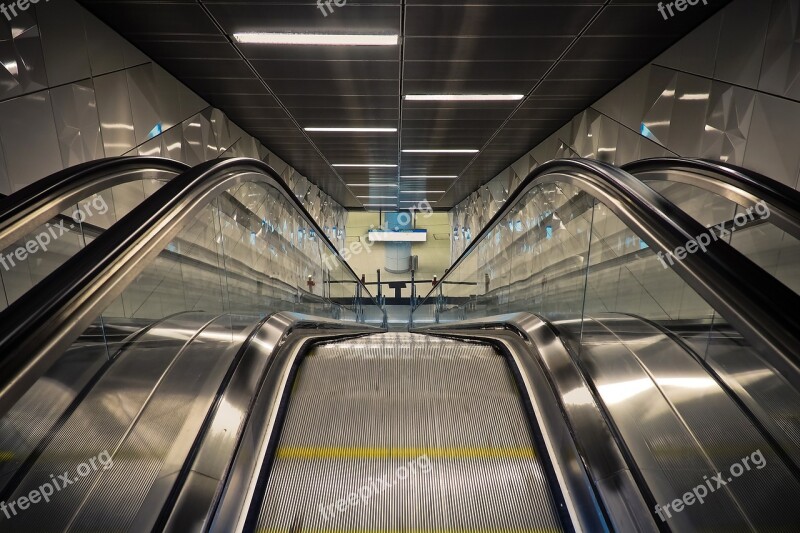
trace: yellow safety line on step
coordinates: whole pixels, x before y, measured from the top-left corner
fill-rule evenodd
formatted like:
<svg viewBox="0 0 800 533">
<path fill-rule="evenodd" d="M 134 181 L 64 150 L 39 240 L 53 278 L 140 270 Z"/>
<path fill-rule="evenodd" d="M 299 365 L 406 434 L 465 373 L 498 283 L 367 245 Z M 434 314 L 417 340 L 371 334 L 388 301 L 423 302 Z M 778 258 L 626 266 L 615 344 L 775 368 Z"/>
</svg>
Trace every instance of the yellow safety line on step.
<svg viewBox="0 0 800 533">
<path fill-rule="evenodd" d="M 430 458 L 446 459 L 475 458 L 533 458 L 535 455 L 533 449 L 526 447 L 420 447 L 396 448 L 365 447 L 282 447 L 277 450 L 277 459 L 374 459 L 378 458 L 395 459 L 411 459 L 423 456 Z"/>
</svg>

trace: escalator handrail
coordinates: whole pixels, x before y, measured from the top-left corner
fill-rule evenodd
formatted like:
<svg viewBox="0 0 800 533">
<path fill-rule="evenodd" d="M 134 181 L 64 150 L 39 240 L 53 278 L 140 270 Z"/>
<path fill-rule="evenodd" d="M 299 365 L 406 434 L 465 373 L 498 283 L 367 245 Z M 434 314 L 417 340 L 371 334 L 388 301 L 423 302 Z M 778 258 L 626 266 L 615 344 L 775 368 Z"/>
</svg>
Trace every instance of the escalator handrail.
<svg viewBox="0 0 800 533">
<path fill-rule="evenodd" d="M 205 162 L 172 179 L 115 224 L 115 230 L 103 233 L 0 313 L 0 416 L 4 413 L 80 334 L 146 267 L 184 226 L 190 223 L 196 213 L 232 186 L 245 182 L 258 182 L 273 186 L 298 211 L 332 254 L 360 285 L 359 279 L 308 212 L 274 169 L 262 161 L 245 158 L 231 158 Z M 364 287 L 362 292 L 377 305 L 368 289 Z"/>
<path fill-rule="evenodd" d="M 795 314 L 800 305 L 800 296 L 758 266 L 722 240 L 717 240 L 707 247 L 708 253 L 693 253 L 669 266 L 678 275 L 743 335 L 752 346 L 800 391 L 800 330 L 795 321 Z M 468 256 L 533 187 L 549 183 L 569 183 L 598 199 L 616 215 L 654 251 L 667 254 L 709 230 L 658 193 L 627 172 L 606 163 L 579 159 L 563 159 L 547 162 L 532 171 L 451 267 L 441 280 L 416 307 L 423 305 Z"/>
<path fill-rule="evenodd" d="M 29 185 L 0 200 L 0 243 L 12 242 L 34 227 L 52 218 L 78 200 L 85 198 L 94 193 L 137 179 L 132 173 L 138 170 L 150 170 L 171 172 L 177 175 L 189 169 L 187 164 L 166 158 L 146 156 L 105 158 L 82 163 L 62 170 Z"/>
<path fill-rule="evenodd" d="M 685 171 L 709 177 L 714 183 L 701 182 L 696 185 L 722 196 L 731 193 L 739 199 L 744 194 L 765 202 L 770 208 L 771 212 L 777 212 L 787 224 L 781 228 L 800 240 L 800 192 L 786 185 L 751 170 L 721 162 L 699 159 L 686 159 L 666 157 L 660 157 L 635 161 L 621 166 L 622 170 L 634 175 L 651 172 Z M 671 181 L 667 174 L 663 179 Z"/>
</svg>

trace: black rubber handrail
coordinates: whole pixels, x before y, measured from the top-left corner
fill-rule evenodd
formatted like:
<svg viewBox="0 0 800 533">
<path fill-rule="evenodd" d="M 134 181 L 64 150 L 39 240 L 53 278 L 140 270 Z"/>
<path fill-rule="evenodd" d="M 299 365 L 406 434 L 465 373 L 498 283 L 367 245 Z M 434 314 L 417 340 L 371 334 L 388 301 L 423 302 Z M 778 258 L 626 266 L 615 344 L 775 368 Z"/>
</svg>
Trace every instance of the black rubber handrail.
<svg viewBox="0 0 800 533">
<path fill-rule="evenodd" d="M 800 240 L 800 192 L 790 187 L 756 172 L 726 163 L 701 159 L 686 159 L 666 157 L 660 157 L 631 162 L 621 166 L 622 170 L 634 175 L 658 172 L 682 171 L 701 175 L 716 181 L 721 185 L 716 194 L 724 195 L 724 190 L 733 188 L 764 202 L 770 206 L 771 211 L 776 211 L 789 223 L 789 227 L 782 225 L 783 229 Z M 710 189 L 699 184 L 703 188 Z"/>
<path fill-rule="evenodd" d="M 796 311 L 800 306 L 800 297 L 724 241 L 716 240 L 707 247 L 707 253 L 693 253 L 669 266 L 678 275 L 744 336 L 746 340 L 780 373 L 800 391 L 800 331 L 796 319 Z M 536 185 L 551 183 L 569 183 L 602 202 L 654 251 L 666 254 L 707 232 L 706 228 L 658 193 L 625 171 L 601 162 L 577 159 L 552 160 L 533 170 L 461 255 L 438 284 L 417 307 L 423 305 L 498 223 L 514 209 L 518 202 Z"/>
<path fill-rule="evenodd" d="M 172 179 L 115 224 L 115 230 L 105 232 L 0 313 L 0 415 L 5 412 L 81 333 L 141 272 L 200 210 L 228 189 L 242 182 L 258 182 L 273 186 L 290 202 L 316 232 L 321 241 L 359 284 L 359 279 L 276 171 L 262 161 L 243 157 L 205 162 Z M 362 287 L 362 294 L 376 302 L 366 287 Z"/>
<path fill-rule="evenodd" d="M 68 206 L 72 202 L 85 198 L 94 193 L 134 179 L 133 173 L 139 170 L 159 170 L 179 174 L 191 168 L 183 162 L 158 157 L 136 156 L 108 158 L 83 163 L 64 169 L 37 181 L 5 197 L 0 199 L 0 243 L 10 242 L 34 227 L 47 221 L 62 210 L 54 206 L 61 205 Z"/>
</svg>

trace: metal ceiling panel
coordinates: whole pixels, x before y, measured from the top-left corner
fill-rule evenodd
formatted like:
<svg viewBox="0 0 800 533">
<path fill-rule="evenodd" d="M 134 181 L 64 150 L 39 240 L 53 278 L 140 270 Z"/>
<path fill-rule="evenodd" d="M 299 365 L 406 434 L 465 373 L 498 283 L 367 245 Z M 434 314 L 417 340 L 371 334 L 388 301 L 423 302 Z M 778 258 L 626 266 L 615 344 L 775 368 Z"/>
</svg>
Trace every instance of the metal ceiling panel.
<svg viewBox="0 0 800 533">
<path fill-rule="evenodd" d="M 728 2 L 712 0 L 665 22 L 652 0 L 586 0 L 576 1 L 530 0 L 352 0 L 324 14 L 315 0 L 214 0 L 85 0 L 81 3 L 157 62 L 340 203 L 353 208 L 358 197 L 378 194 L 417 198 L 422 190 L 448 191 L 427 195 L 440 209 L 452 207 L 671 45 Z M 307 33 L 372 33 L 401 35 L 399 46 L 302 46 L 239 44 L 232 34 L 252 31 Z M 408 101 L 402 97 L 411 93 L 519 93 L 523 100 L 498 102 Z M 306 132 L 306 127 L 396 127 L 395 133 Z M 465 148 L 481 150 L 476 154 L 403 154 L 402 149 Z M 397 164 L 397 168 L 352 168 L 331 166 L 338 163 Z M 429 176 L 452 175 L 460 179 L 407 179 L 400 176 Z M 364 184 L 392 184 L 398 187 L 358 187 Z"/>
</svg>

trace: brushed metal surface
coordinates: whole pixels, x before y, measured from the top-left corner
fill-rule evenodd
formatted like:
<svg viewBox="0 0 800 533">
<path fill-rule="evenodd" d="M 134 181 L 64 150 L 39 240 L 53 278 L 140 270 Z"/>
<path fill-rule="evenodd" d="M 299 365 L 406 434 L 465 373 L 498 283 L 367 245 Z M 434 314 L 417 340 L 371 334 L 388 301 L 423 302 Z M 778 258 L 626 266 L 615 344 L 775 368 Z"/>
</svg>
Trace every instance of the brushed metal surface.
<svg viewBox="0 0 800 533">
<path fill-rule="evenodd" d="M 726 485 L 715 492 L 700 506 L 688 506 L 668 520 L 669 526 L 678 531 L 714 529 L 792 530 L 800 521 L 800 510 L 792 503 L 800 493 L 800 482 L 715 379 L 679 345 L 652 325 L 625 317 L 604 316 L 584 320 L 582 331 L 574 331 L 574 325 L 555 323 L 558 328 L 581 336 L 580 358 L 594 383 L 607 410 L 618 427 L 658 502 L 662 505 L 673 501 L 718 472 L 724 473 Z M 764 457 L 765 467 L 748 469 L 738 478 L 730 479 L 729 468 L 759 450 Z"/>
<path fill-rule="evenodd" d="M 257 526 L 259 531 L 290 528 L 313 529 L 396 529 L 414 530 L 531 529 L 554 531 L 561 529 L 548 485 L 528 432 L 526 418 L 514 379 L 503 357 L 487 346 L 405 333 L 387 333 L 315 347 L 298 369 Z M 343 512 L 320 511 L 384 476 L 393 485 Z M 402 480 L 403 469 L 423 457 L 424 469 L 417 463 L 416 473 Z"/>
<path fill-rule="evenodd" d="M 75 477 L 77 466 L 105 451 L 113 455 L 137 423 L 165 377 L 183 352 L 182 348 L 193 338 L 200 327 L 212 318 L 200 313 L 193 313 L 166 320 L 148 331 L 129 349 L 122 353 L 51 440 L 27 474 L 17 485 L 6 501 L 12 501 L 28 494 L 56 476 L 66 472 Z M 4 531 L 41 531 L 66 529 L 103 472 L 102 469 L 75 481 L 45 505 L 32 508 L 15 516 L 0 515 L 0 528 Z M 130 503 L 115 490 L 107 495 L 121 497 L 108 510 L 112 512 Z M 136 475 L 125 481 L 127 487 L 136 486 Z M 127 471 L 123 464 L 117 471 L 121 474 Z"/>
<path fill-rule="evenodd" d="M 655 531 L 659 529 L 649 508 L 655 502 L 625 444 L 619 437 L 595 391 L 566 346 L 557 329 L 540 317 L 527 313 L 516 313 L 469 320 L 421 329 L 431 333 L 463 336 L 477 339 L 502 338 L 512 332 L 525 340 L 516 359 L 524 370 L 537 372 L 537 366 L 544 371 L 549 386 L 540 391 L 540 402 L 547 388 L 558 396 L 558 403 L 561 411 L 552 418 L 561 416 L 565 419 L 570 435 L 560 442 L 556 462 L 564 465 L 564 478 L 573 489 L 566 492 L 575 500 L 581 516 L 591 520 L 592 508 L 598 505 L 591 496 L 579 489 L 586 481 L 581 479 L 582 463 L 593 481 L 600 505 L 604 505 L 612 527 L 619 531 Z M 565 459 L 571 456 L 567 440 L 574 439 L 574 463 L 566 463 Z"/>
</svg>

